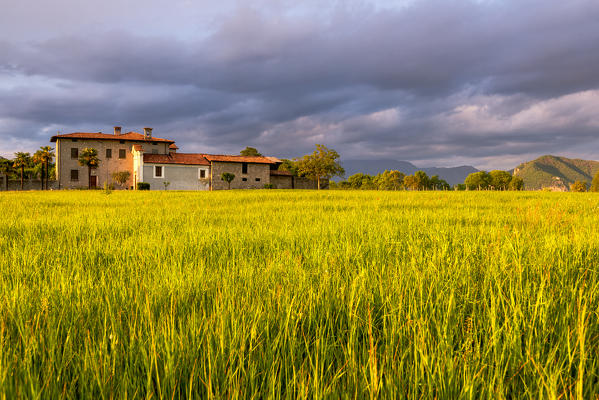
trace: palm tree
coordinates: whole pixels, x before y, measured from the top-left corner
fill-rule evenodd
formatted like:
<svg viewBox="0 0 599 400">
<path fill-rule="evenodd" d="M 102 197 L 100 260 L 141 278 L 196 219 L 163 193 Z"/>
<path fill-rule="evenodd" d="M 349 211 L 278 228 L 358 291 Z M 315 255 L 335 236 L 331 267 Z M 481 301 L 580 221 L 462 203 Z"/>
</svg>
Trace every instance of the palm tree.
<svg viewBox="0 0 599 400">
<path fill-rule="evenodd" d="M 12 171 L 12 164 L 10 160 L 0 157 L 0 172 L 3 174 L 4 178 L 5 190 L 8 191 L 8 181 L 9 175 Z"/>
<path fill-rule="evenodd" d="M 20 168 L 20 172 L 21 190 L 22 191 L 24 187 L 24 168 L 30 164 L 31 158 L 30 153 L 18 152 L 16 153 L 15 154 L 15 158 L 13 166 L 15 168 Z"/>
<path fill-rule="evenodd" d="M 91 189 L 91 172 L 92 168 L 98 167 L 100 163 L 97 150 L 94 148 L 84 148 L 80 154 L 78 161 L 81 166 L 88 166 L 88 189 Z"/>
<path fill-rule="evenodd" d="M 46 191 L 48 189 L 49 171 L 49 163 L 53 160 L 54 156 L 54 153 L 52 147 L 48 146 L 42 146 L 39 151 L 43 162 L 43 166 L 45 167 L 46 180 L 45 178 L 45 187 Z M 43 174 L 44 168 L 42 168 L 42 182 L 43 180 Z"/>
<path fill-rule="evenodd" d="M 41 168 L 41 172 L 40 176 L 41 180 L 41 190 L 44 190 L 44 162 L 41 150 L 39 150 L 34 153 L 33 158 L 33 162 L 37 164 L 40 164 Z"/>
</svg>

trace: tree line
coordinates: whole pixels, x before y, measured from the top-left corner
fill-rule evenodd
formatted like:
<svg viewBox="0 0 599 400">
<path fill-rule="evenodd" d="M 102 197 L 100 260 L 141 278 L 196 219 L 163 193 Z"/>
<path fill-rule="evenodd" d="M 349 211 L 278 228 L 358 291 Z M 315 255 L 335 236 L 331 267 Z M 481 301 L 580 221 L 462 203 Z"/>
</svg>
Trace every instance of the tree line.
<svg viewBox="0 0 599 400">
<path fill-rule="evenodd" d="M 412 175 L 406 175 L 400 171 L 394 170 L 387 170 L 376 175 L 371 175 L 360 173 L 352 175 L 346 180 L 331 184 L 331 188 L 340 189 L 369 190 L 410 190 L 414 191 L 435 190 L 523 190 L 524 186 L 523 180 L 517 176 L 512 176 L 509 172 L 505 171 L 496 170 L 489 172 L 481 171 L 468 175 L 464 183 L 452 186 L 446 181 L 440 178 L 438 175 L 428 176 L 424 170 L 417 171 Z"/>
<path fill-rule="evenodd" d="M 41 178 L 41 190 L 48 189 L 48 181 L 55 173 L 55 166 L 53 162 L 54 156 L 54 150 L 49 146 L 43 146 L 32 155 L 27 152 L 20 152 L 14 153 L 14 159 L 8 159 L 0 156 L 0 174 L 7 178 L 4 181 L 6 186 L 5 189 L 8 190 L 8 179 L 20 179 L 20 187 L 23 191 L 25 179 Z"/>
<path fill-rule="evenodd" d="M 462 190 L 498 190 L 502 191 L 507 190 L 512 190 L 519 191 L 524 189 L 524 182 L 522 178 L 518 176 L 510 174 L 509 172 L 501 170 L 493 170 L 489 172 L 485 171 L 479 171 L 468 175 L 465 180 L 463 186 L 463 187 L 458 188 Z"/>
<path fill-rule="evenodd" d="M 337 183 L 331 183 L 331 188 L 338 189 L 371 190 L 415 190 L 419 191 L 426 190 L 451 190 L 451 186 L 437 175 L 430 177 L 423 171 L 418 171 L 411 175 L 406 175 L 400 171 L 394 170 L 385 170 L 384 172 L 374 175 L 359 173 L 352 175 L 346 180 L 341 181 Z"/>
</svg>

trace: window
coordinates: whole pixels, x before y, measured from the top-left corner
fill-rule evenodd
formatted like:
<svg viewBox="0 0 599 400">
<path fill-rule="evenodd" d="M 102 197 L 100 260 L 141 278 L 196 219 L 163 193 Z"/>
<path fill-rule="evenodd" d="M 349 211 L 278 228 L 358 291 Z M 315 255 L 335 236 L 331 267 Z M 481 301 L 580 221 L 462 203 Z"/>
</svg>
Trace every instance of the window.
<svg viewBox="0 0 599 400">
<path fill-rule="evenodd" d="M 242 178 L 242 181 L 247 181 L 247 178 Z"/>
<path fill-rule="evenodd" d="M 163 167 L 161 166 L 154 166 L 154 178 L 162 178 L 163 176 Z"/>
<path fill-rule="evenodd" d="M 78 149 L 76 148 L 71 148 L 71 159 L 78 159 Z"/>
<path fill-rule="evenodd" d="M 112 158 L 112 149 L 106 149 L 106 158 L 108 159 Z"/>
<path fill-rule="evenodd" d="M 202 169 L 199 169 L 199 178 L 202 179 L 206 178 L 206 170 Z"/>
<path fill-rule="evenodd" d="M 78 170 L 76 169 L 74 169 L 70 171 L 70 180 L 73 181 L 78 181 L 79 179 Z"/>
<path fill-rule="evenodd" d="M 126 157 L 126 149 L 119 149 L 119 159 L 125 159 Z"/>
<path fill-rule="evenodd" d="M 248 164 L 246 163 L 242 163 L 242 172 L 243 174 L 247 174 L 248 172 Z"/>
<path fill-rule="evenodd" d="M 260 181 L 260 178 L 255 178 L 255 181 L 258 182 Z"/>
</svg>

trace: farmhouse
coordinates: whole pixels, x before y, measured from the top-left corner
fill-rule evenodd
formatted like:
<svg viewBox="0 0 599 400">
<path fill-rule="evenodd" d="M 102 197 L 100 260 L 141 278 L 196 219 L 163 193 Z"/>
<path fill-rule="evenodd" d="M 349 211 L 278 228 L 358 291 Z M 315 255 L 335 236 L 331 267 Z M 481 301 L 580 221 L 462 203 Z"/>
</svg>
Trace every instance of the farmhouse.
<svg viewBox="0 0 599 400">
<path fill-rule="evenodd" d="M 128 171 L 130 176 L 124 187 L 132 189 L 137 188 L 137 182 L 147 182 L 152 190 L 212 190 L 229 189 L 229 184 L 221 179 L 222 173 L 229 173 L 235 176 L 230 185 L 230 189 L 257 189 L 272 185 L 272 187 L 290 189 L 295 188 L 316 189 L 316 182 L 303 178 L 298 178 L 287 172 L 278 170 L 281 161 L 276 157 L 224 155 L 217 155 L 198 153 L 180 153 L 173 140 L 160 138 L 152 136 L 152 128 L 144 128 L 144 133 L 131 132 L 121 133 L 121 127 L 116 126 L 113 134 L 77 132 L 52 136 L 51 141 L 56 143 L 56 178 L 60 189 L 88 187 L 88 168 L 80 166 L 78 161 L 81 151 L 85 148 L 93 148 L 97 150 L 100 163 L 98 167 L 91 170 L 91 187 L 100 187 L 107 183 L 113 183 L 112 173 Z"/>
</svg>

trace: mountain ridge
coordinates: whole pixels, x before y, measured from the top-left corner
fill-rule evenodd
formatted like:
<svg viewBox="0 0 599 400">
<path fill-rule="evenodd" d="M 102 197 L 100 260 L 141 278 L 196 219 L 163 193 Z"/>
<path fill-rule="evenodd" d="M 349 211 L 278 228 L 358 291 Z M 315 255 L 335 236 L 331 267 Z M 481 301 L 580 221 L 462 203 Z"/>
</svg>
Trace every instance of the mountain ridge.
<svg viewBox="0 0 599 400">
<path fill-rule="evenodd" d="M 533 160 L 519 164 L 514 170 L 513 174 L 519 176 L 523 179 L 526 190 L 539 190 L 545 188 L 549 188 L 553 190 L 567 191 L 570 185 L 576 181 L 585 181 L 590 184 L 594 176 L 599 170 L 599 161 L 578 159 L 572 159 L 561 156 L 548 155 L 544 155 Z"/>
</svg>

